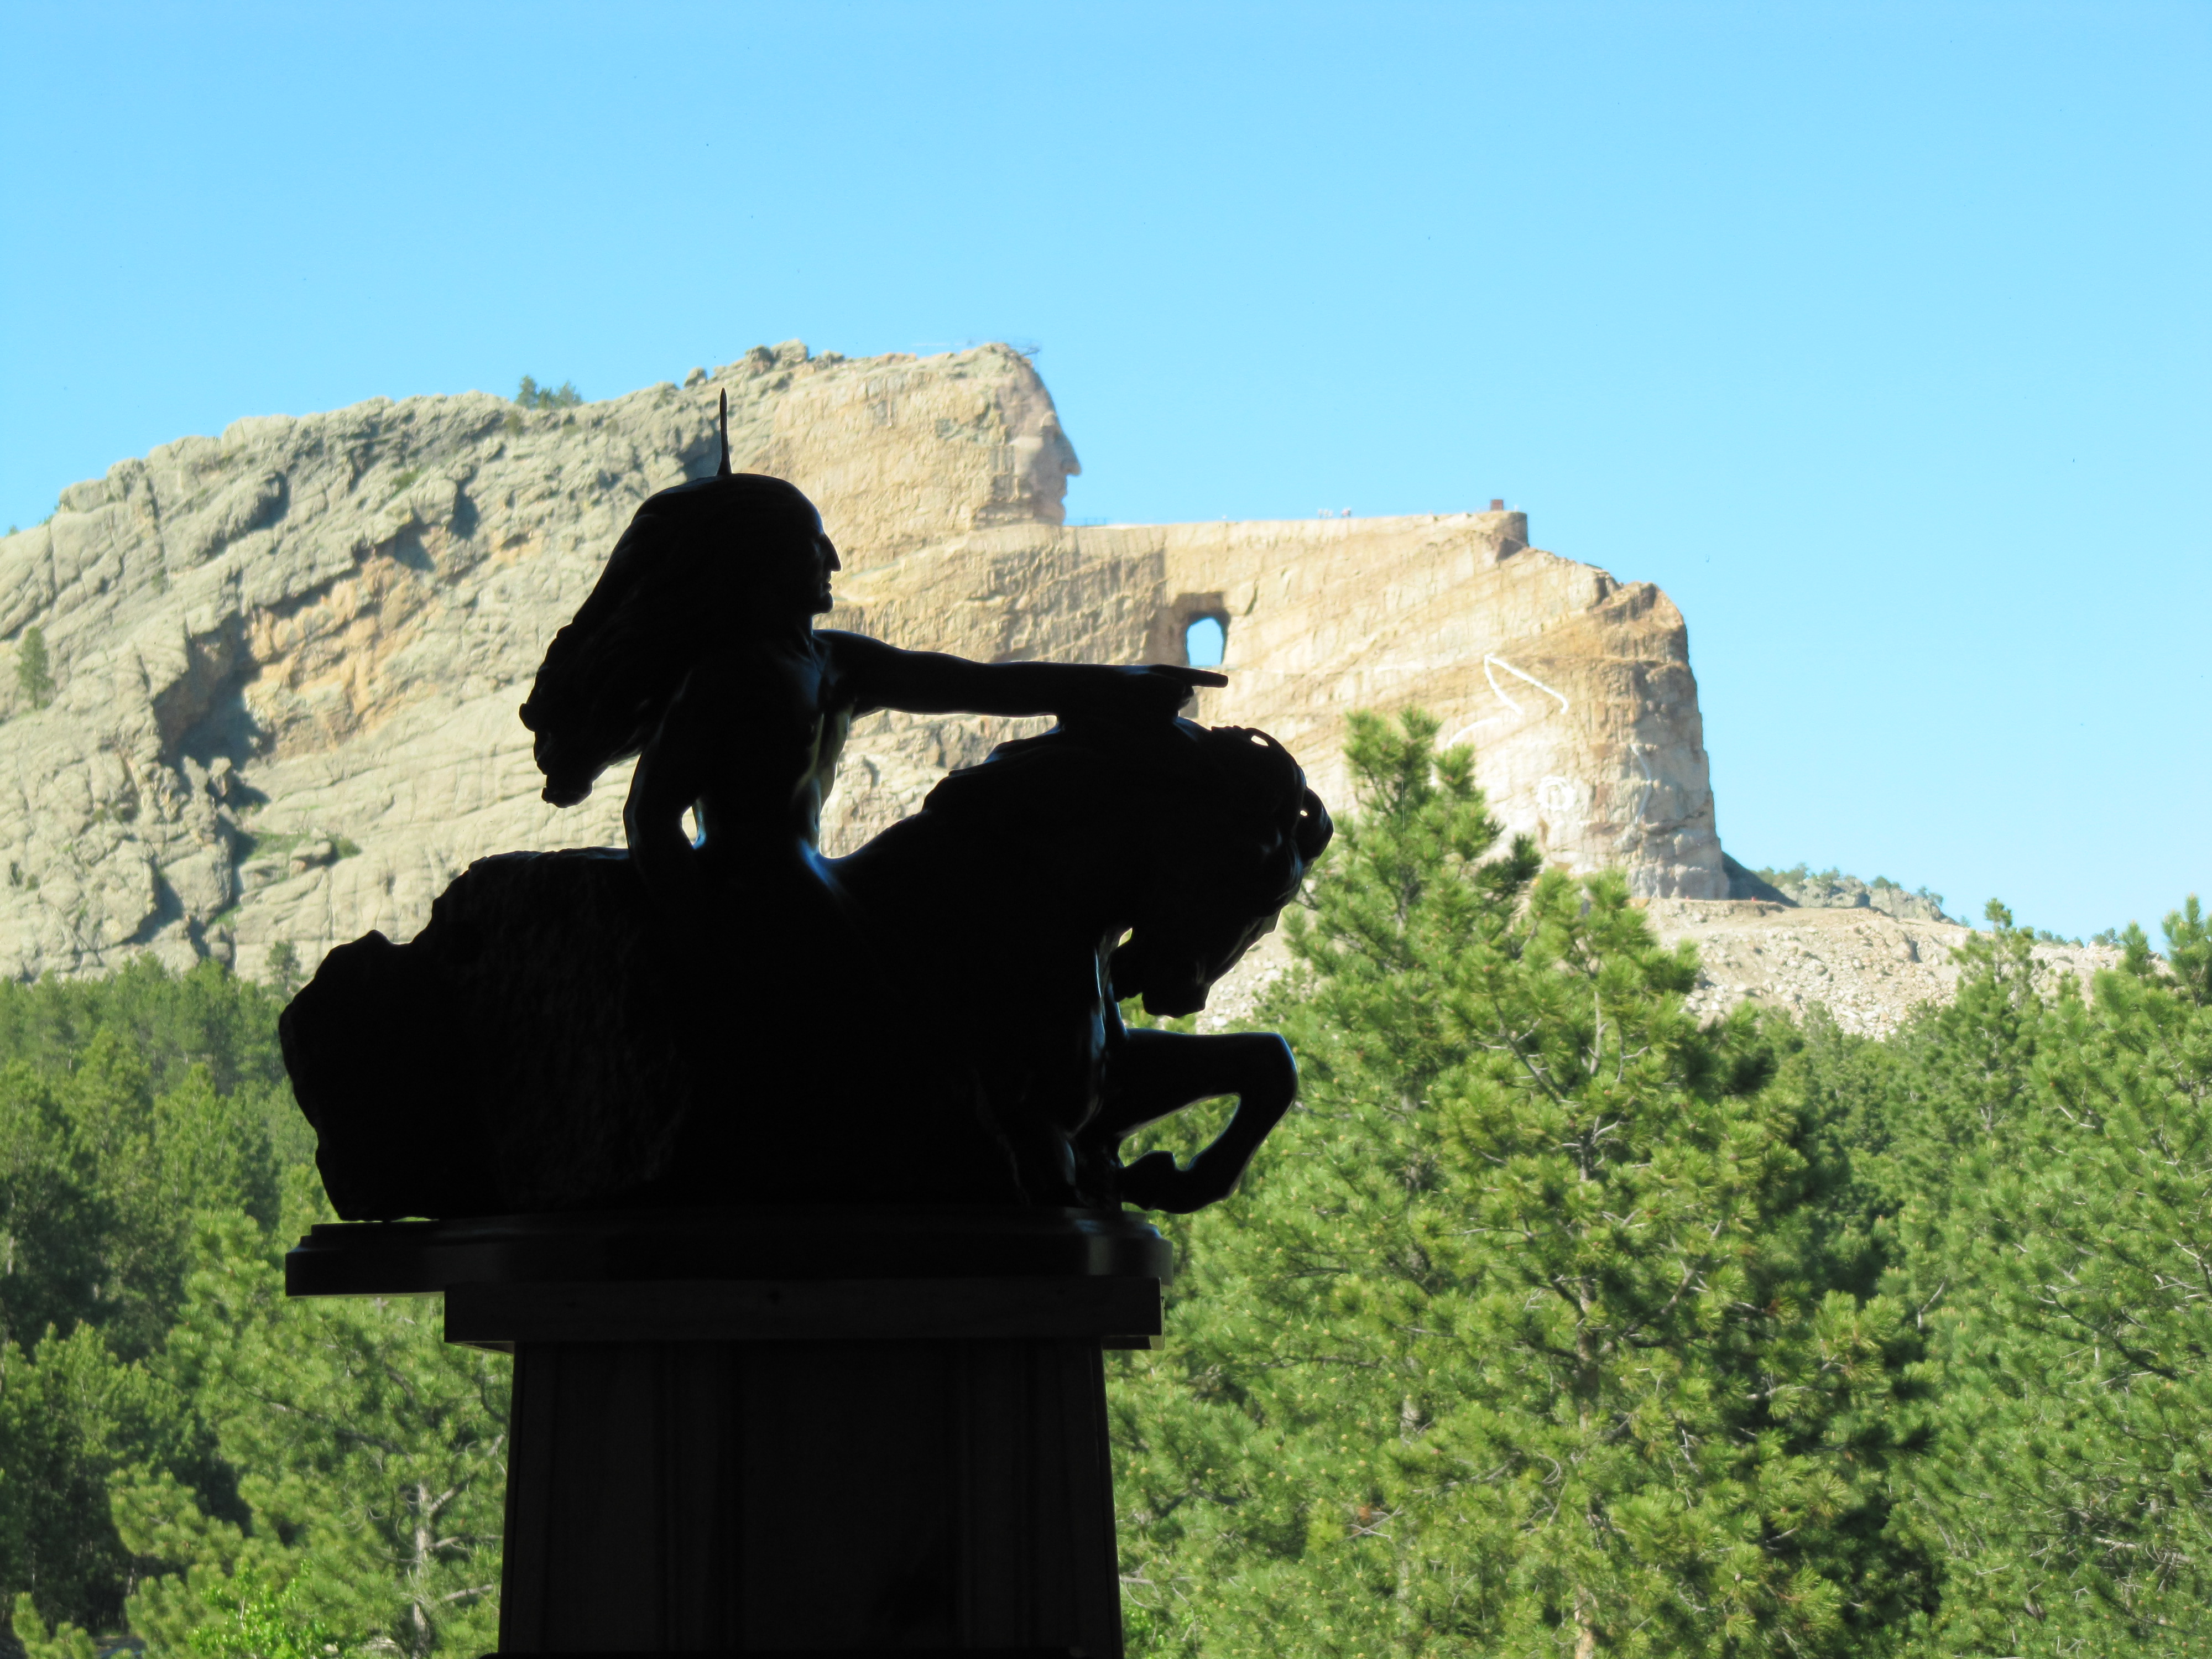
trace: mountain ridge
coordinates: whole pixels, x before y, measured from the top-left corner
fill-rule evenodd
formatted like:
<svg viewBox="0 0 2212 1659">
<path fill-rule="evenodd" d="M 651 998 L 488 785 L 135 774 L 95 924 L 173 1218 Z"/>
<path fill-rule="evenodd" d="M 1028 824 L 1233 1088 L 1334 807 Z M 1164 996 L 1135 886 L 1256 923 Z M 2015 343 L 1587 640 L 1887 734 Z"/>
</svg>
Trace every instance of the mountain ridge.
<svg viewBox="0 0 2212 1659">
<path fill-rule="evenodd" d="M 579 604 L 639 501 L 714 466 L 715 394 L 728 392 L 734 465 L 789 477 L 817 501 L 846 561 L 832 624 L 988 659 L 1182 660 L 1188 624 L 1212 617 L 1224 631 L 1231 687 L 1200 697 L 1198 719 L 1268 728 L 1298 752 L 1326 798 L 1346 803 L 1342 718 L 1351 708 L 1428 707 L 1478 751 L 1478 774 L 1502 817 L 1571 869 L 1620 866 L 1651 896 L 1720 897 L 1726 890 L 1683 619 L 1660 590 L 1530 546 L 1525 514 L 1498 512 L 1228 524 L 1066 526 L 1064 489 L 1080 465 L 1030 360 L 1000 344 L 938 356 L 850 359 L 789 343 L 599 403 L 527 408 L 483 393 L 370 400 L 338 411 L 241 418 L 216 436 L 183 437 L 66 489 L 52 519 L 0 542 L 0 974 L 92 973 L 145 951 L 179 969 L 210 955 L 258 975 L 271 947 L 290 945 L 310 969 L 329 946 L 374 927 L 402 939 L 422 924 L 434 896 L 472 859 L 508 848 L 619 842 L 622 775 L 569 813 L 544 807 L 516 708 L 550 635 Z M 855 727 L 824 841 L 841 851 L 911 809 L 938 776 L 1035 722 L 877 714 Z"/>
</svg>

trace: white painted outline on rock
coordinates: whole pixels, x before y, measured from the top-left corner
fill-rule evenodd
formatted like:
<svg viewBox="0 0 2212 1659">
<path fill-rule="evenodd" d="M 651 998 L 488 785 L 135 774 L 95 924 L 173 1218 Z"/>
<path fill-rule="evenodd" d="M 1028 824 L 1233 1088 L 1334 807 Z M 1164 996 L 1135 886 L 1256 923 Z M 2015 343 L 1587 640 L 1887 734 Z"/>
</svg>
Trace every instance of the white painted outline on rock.
<svg viewBox="0 0 2212 1659">
<path fill-rule="evenodd" d="M 1502 668 L 1559 702 L 1562 714 L 1569 711 L 1571 706 L 1569 698 L 1522 670 L 1499 657 L 1486 653 L 1482 659 L 1486 680 L 1495 696 L 1515 715 L 1524 715 L 1527 711 L 1506 692 L 1496 678 L 1492 667 Z M 1443 746 L 1450 747 L 1486 726 L 1510 718 L 1502 714 L 1471 722 L 1456 731 Z"/>
</svg>

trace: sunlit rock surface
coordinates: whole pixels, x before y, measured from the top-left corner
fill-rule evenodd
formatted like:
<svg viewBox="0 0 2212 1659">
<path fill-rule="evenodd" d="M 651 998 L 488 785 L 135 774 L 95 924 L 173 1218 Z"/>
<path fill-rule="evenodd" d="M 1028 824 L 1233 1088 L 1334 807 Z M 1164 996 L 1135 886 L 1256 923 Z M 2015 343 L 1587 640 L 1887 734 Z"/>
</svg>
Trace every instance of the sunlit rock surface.
<svg viewBox="0 0 2212 1659">
<path fill-rule="evenodd" d="M 1880 1037 L 1893 1034 L 1923 1003 L 1950 1001 L 1961 974 L 1952 955 L 1972 936 L 1970 928 L 1946 919 L 1893 915 L 1867 905 L 1797 907 L 1756 900 L 1705 902 L 1659 900 L 1647 906 L 1655 929 L 1669 942 L 1686 938 L 1698 947 L 1702 971 L 1689 1006 L 1700 1017 L 1717 1017 L 1745 1000 L 1801 1014 L 1818 1004 L 1848 1033 Z M 2047 994 L 2069 977 L 2086 988 L 2096 973 L 2118 968 L 2123 953 L 2111 946 L 2046 939 L 2033 945 L 2034 983 Z"/>
<path fill-rule="evenodd" d="M 902 643 L 933 643 L 976 657 L 1082 656 L 1107 661 L 1181 660 L 1188 623 L 1208 616 L 1224 625 L 1229 688 L 1200 695 L 1198 719 L 1266 728 L 1299 755 L 1325 799 L 1350 805 L 1340 744 L 1348 709 L 1424 707 L 1443 719 L 1443 742 L 1473 744 L 1490 803 L 1510 830 L 1533 832 L 1551 858 L 1578 872 L 1621 866 L 1639 893 L 1713 898 L 1727 893 L 1683 618 L 1661 591 L 1528 546 L 1525 514 L 1498 512 L 1396 518 L 1079 528 L 1005 527 L 951 540 L 845 581 L 838 621 Z M 850 781 L 839 831 L 849 836 L 907 811 L 940 758 L 967 756 L 946 734 L 949 723 L 884 715 L 858 745 L 881 760 L 882 776 Z"/>
<path fill-rule="evenodd" d="M 1193 619 L 1222 623 L 1231 687 L 1204 696 L 1200 719 L 1265 726 L 1293 747 L 1333 804 L 1346 805 L 1340 745 L 1347 709 L 1426 706 L 1478 751 L 1480 775 L 1502 817 L 1578 871 L 1620 863 L 1644 895 L 1697 899 L 1726 894 L 1683 620 L 1660 591 L 1529 547 L 1518 513 L 1242 524 L 1063 527 L 1062 497 L 1077 461 L 1030 362 L 1006 348 L 849 361 L 790 343 L 675 385 L 563 410 L 528 411 L 483 393 L 374 401 L 326 414 L 241 419 L 216 438 L 185 438 L 66 490 L 52 520 L 0 543 L 0 973 L 96 971 L 143 951 L 179 968 L 210 954 L 258 974 L 273 944 L 292 944 L 305 965 L 371 927 L 409 938 L 451 877 L 488 852 L 617 842 L 624 777 L 567 813 L 544 806 L 517 708 L 547 641 L 588 591 L 621 528 L 647 494 L 713 468 L 714 392 L 730 392 L 735 465 L 790 477 L 817 501 L 847 562 L 835 624 L 990 659 L 1179 660 Z M 980 759 L 1010 724 L 880 715 L 857 730 L 827 830 L 833 849 L 848 848 L 912 807 L 945 767 Z M 15 671 L 32 628 L 46 644 L 53 691 L 40 707 Z"/>
</svg>

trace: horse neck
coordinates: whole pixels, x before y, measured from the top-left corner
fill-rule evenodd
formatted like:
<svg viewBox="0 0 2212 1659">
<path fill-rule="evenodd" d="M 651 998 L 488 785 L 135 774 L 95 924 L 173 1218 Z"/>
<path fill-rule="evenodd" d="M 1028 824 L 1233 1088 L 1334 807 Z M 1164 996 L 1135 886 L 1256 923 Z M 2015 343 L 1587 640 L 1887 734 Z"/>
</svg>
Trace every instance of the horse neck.
<svg viewBox="0 0 2212 1659">
<path fill-rule="evenodd" d="M 1087 946 L 1125 927 L 1133 908 L 1142 854 L 1131 854 L 1132 844 L 1143 835 L 1142 814 L 1122 811 L 1019 815 L 1015 820 L 939 819 L 927 812 L 896 823 L 832 867 L 863 904 L 873 909 L 906 912 L 930 926 L 957 917 L 968 928 L 981 928 L 1008 949 L 1060 948 L 1079 940 Z"/>
<path fill-rule="evenodd" d="M 1045 828 L 1011 826 L 999 841 L 997 866 L 1027 892 L 1022 902 L 1006 910 L 1007 928 L 1015 937 L 1036 937 L 1048 933 L 1090 947 L 1111 943 L 1127 926 L 1134 909 L 1133 870 L 1140 860 L 1132 854 L 1127 814 L 1070 813 Z"/>
</svg>

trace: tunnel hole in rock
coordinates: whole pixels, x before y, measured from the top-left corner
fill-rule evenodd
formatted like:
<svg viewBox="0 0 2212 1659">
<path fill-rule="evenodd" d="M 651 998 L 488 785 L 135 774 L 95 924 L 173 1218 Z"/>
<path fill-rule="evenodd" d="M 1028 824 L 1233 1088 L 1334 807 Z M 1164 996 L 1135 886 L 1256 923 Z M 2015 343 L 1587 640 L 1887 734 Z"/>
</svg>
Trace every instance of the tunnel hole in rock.
<svg viewBox="0 0 2212 1659">
<path fill-rule="evenodd" d="M 1225 658 L 1226 636 L 1231 612 L 1223 592 L 1183 593 L 1158 606 L 1149 627 L 1144 659 L 1150 662 L 1206 667 L 1218 666 Z M 1212 623 L 1211 629 L 1200 629 L 1201 622 Z"/>
</svg>

